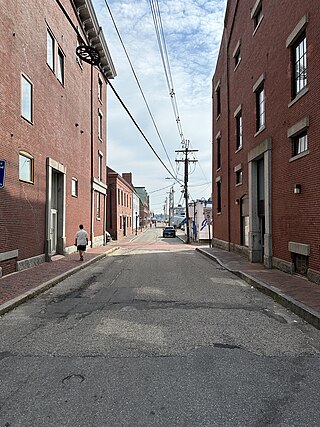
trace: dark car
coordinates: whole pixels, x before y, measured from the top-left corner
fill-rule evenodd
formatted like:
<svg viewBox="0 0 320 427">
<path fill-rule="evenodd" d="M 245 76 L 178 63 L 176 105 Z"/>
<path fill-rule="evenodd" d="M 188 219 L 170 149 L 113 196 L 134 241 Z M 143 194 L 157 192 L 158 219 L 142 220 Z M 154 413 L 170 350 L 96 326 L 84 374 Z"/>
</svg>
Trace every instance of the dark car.
<svg viewBox="0 0 320 427">
<path fill-rule="evenodd" d="M 176 231 L 173 226 L 168 226 L 164 228 L 163 232 L 163 236 L 164 238 L 167 237 L 176 237 Z"/>
</svg>

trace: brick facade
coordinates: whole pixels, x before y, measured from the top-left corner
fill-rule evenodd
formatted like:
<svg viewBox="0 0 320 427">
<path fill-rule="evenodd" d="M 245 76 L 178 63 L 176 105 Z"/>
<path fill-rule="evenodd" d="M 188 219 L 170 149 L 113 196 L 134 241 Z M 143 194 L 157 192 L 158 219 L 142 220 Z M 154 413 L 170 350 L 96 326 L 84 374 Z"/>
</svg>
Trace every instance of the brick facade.
<svg viewBox="0 0 320 427">
<path fill-rule="evenodd" d="M 123 174 L 123 177 L 109 167 L 107 168 L 108 178 L 108 187 L 107 210 L 107 228 L 113 239 L 118 240 L 132 233 L 135 226 L 132 205 L 133 196 L 132 175 L 128 173 Z"/>
<path fill-rule="evenodd" d="M 47 259 L 57 253 L 65 253 L 73 250 L 74 235 L 81 222 L 90 234 L 92 245 L 103 243 L 105 226 L 104 202 L 106 195 L 106 120 L 106 85 L 104 77 L 113 78 L 115 73 L 103 36 L 95 38 L 95 46 L 100 48 L 101 61 L 107 66 L 103 69 L 93 68 L 91 81 L 91 66 L 77 58 L 75 50 L 79 42 L 91 44 L 86 35 L 89 26 L 92 38 L 96 33 L 94 11 L 90 0 L 64 0 L 60 2 L 45 0 L 30 0 L 10 2 L 0 0 L 1 13 L 0 20 L 0 36 L 1 40 L 0 101 L 1 119 L 0 130 L 0 160 L 6 160 L 6 176 L 4 188 L 0 188 L 0 267 L 17 263 L 19 269 Z M 53 65 L 48 58 L 48 33 L 52 39 Z M 103 117 L 101 134 L 98 138 L 98 113 Z M 32 98 L 26 98 L 22 83 L 31 89 Z M 22 108 L 32 104 L 32 118 Z M 98 194 L 100 194 L 100 216 L 97 215 Z M 99 154 L 102 159 L 102 167 L 99 163 Z M 31 172 L 29 177 L 24 174 Z"/>
<path fill-rule="evenodd" d="M 297 0 L 292 8 L 292 1 L 240 0 L 228 1 L 223 35 L 217 64 L 213 79 L 213 161 L 214 243 L 219 246 L 248 254 L 251 261 L 263 261 L 267 267 L 275 266 L 291 272 L 300 272 L 313 280 L 320 281 L 320 254 L 319 247 L 320 215 L 320 183 L 318 170 L 320 159 L 318 136 L 320 128 L 319 72 L 320 60 L 317 47 L 320 36 L 320 10 L 316 2 L 309 0 Z M 294 79 L 293 64 L 295 56 L 295 48 L 305 37 L 306 43 L 306 69 L 302 70 L 299 78 Z M 262 87 L 264 91 L 265 124 L 257 130 L 257 96 Z M 295 139 L 307 134 L 307 149 L 298 148 L 301 153 L 294 153 Z M 242 145 L 237 147 L 237 121 L 242 118 Z M 303 88 L 297 93 L 293 92 L 293 80 Z M 221 190 L 221 210 L 217 212 L 219 187 Z M 299 265 L 301 261 L 304 266 L 301 272 Z M 301 190 L 295 189 L 297 183 Z"/>
</svg>

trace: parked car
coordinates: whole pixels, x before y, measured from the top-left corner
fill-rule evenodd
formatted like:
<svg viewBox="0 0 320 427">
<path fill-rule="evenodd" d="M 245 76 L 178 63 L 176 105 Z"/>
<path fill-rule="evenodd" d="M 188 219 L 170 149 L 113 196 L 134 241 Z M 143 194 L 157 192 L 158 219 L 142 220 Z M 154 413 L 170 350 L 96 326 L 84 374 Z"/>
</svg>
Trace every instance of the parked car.
<svg viewBox="0 0 320 427">
<path fill-rule="evenodd" d="M 166 237 L 176 237 L 176 229 L 175 231 L 174 227 L 170 226 L 166 226 L 163 230 L 163 235 L 164 239 Z"/>
</svg>

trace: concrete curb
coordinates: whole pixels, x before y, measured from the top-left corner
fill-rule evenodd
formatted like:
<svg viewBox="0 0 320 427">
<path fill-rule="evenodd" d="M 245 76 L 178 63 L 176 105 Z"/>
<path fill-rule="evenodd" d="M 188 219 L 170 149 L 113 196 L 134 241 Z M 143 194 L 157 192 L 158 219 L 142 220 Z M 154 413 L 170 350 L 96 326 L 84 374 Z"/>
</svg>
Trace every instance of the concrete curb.
<svg viewBox="0 0 320 427">
<path fill-rule="evenodd" d="M 109 249 L 105 253 L 97 255 L 97 256 L 83 263 L 78 266 L 73 268 L 50 280 L 24 293 L 13 299 L 8 301 L 0 306 L 0 316 L 12 310 L 21 304 L 33 298 L 46 291 L 60 282 L 92 264 L 106 257 L 106 256 L 119 249 L 120 247 L 116 246 L 116 247 Z"/>
<path fill-rule="evenodd" d="M 300 317 L 308 323 L 312 325 L 318 329 L 320 329 L 320 314 L 311 308 L 289 296 L 284 293 L 280 290 L 272 286 L 253 277 L 247 273 L 237 270 L 232 270 L 227 266 L 216 256 L 205 251 L 200 248 L 196 248 L 195 250 L 208 257 L 212 259 L 224 268 L 230 272 L 234 274 L 261 292 L 273 298 L 275 301 L 291 311 Z"/>
</svg>

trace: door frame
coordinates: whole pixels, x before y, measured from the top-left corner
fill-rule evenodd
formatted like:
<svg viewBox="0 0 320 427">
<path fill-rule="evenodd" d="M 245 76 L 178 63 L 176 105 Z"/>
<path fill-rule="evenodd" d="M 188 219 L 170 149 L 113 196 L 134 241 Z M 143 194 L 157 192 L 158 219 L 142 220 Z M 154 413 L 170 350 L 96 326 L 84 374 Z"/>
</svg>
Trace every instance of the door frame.
<svg viewBox="0 0 320 427">
<path fill-rule="evenodd" d="M 48 157 L 46 160 L 46 232 L 45 253 L 46 261 L 50 261 L 53 254 L 53 249 L 51 246 L 51 234 L 52 222 L 51 213 L 52 209 L 57 209 L 57 245 L 55 253 L 58 254 L 64 254 L 66 245 L 65 229 L 66 215 L 66 167 L 60 163 Z M 58 189 L 59 187 L 57 205 L 56 207 L 52 207 L 52 178 L 54 173 L 58 174 Z"/>
</svg>

